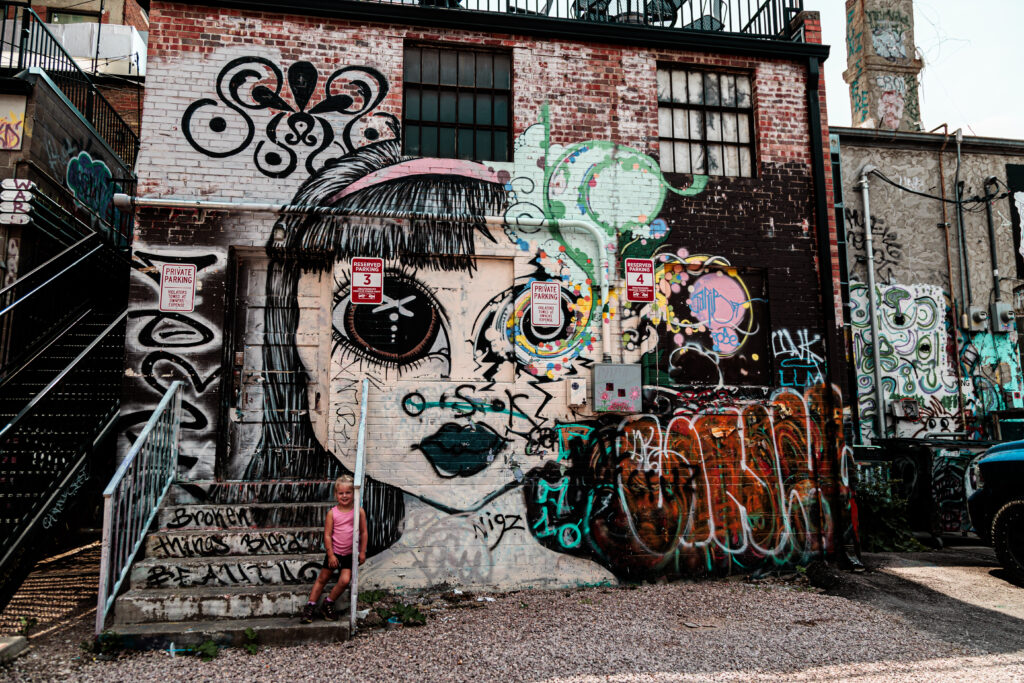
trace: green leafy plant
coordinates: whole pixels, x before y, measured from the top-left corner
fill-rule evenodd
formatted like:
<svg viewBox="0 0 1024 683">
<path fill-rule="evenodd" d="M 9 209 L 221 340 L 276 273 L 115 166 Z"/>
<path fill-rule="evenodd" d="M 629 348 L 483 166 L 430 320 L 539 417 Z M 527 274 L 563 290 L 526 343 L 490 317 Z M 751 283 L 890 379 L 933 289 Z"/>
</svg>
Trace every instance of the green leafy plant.
<svg viewBox="0 0 1024 683">
<path fill-rule="evenodd" d="M 38 619 L 35 617 L 20 616 L 19 619 L 19 625 L 18 634 L 27 637 L 30 631 L 36 627 L 38 623 Z"/>
<path fill-rule="evenodd" d="M 195 648 L 195 653 L 203 662 L 208 662 L 214 659 L 218 656 L 220 648 L 213 640 L 208 639 Z"/>
<path fill-rule="evenodd" d="M 243 649 L 251 655 L 255 655 L 258 651 L 257 634 L 255 630 L 250 627 L 245 629 L 244 634 L 247 642 L 242 645 Z"/>
<path fill-rule="evenodd" d="M 98 654 L 104 656 L 109 656 L 115 654 L 123 649 L 123 639 L 121 635 L 115 631 L 109 630 L 105 630 L 98 636 L 91 640 L 83 640 L 80 644 L 80 649 L 85 652 L 91 654 Z"/>
<path fill-rule="evenodd" d="M 384 622 L 393 617 L 397 618 L 403 625 L 414 626 L 425 625 L 426 621 L 426 617 L 416 606 L 411 604 L 398 603 L 390 607 L 383 607 L 376 610 L 378 614 Z"/>
<path fill-rule="evenodd" d="M 390 591 L 383 589 L 371 589 L 359 593 L 358 602 L 364 604 L 371 605 L 378 602 L 384 601 L 393 596 Z"/>
<path fill-rule="evenodd" d="M 856 497 L 858 512 L 861 549 L 867 552 L 914 551 L 923 550 L 924 546 L 914 538 L 909 525 L 907 500 L 897 494 L 899 480 L 892 479 L 887 482 L 871 482 L 862 484 L 857 488 Z"/>
</svg>

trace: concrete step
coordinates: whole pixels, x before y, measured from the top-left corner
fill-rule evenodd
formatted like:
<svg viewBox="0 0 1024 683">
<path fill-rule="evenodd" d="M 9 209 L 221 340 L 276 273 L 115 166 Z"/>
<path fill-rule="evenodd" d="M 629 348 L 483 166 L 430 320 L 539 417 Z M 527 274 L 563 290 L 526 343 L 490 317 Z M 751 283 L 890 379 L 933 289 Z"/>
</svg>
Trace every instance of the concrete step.
<svg viewBox="0 0 1024 683">
<path fill-rule="evenodd" d="M 231 620 L 219 620 L 188 622 L 168 622 L 124 625 L 117 628 L 125 647 L 137 649 L 167 649 L 173 644 L 175 648 L 199 645 L 207 640 L 213 640 L 216 644 L 226 647 L 239 647 L 250 642 L 245 633 L 250 627 L 256 632 L 255 644 L 260 645 L 295 645 L 316 642 L 334 642 L 347 640 L 350 636 L 349 619 L 345 618 L 334 622 L 318 620 L 306 625 L 300 624 L 296 618 L 273 617 Z"/>
<path fill-rule="evenodd" d="M 166 591 L 139 589 L 132 589 L 119 596 L 115 604 L 114 629 L 127 624 L 277 617 L 297 619 L 308 598 L 312 583 L 308 585 L 291 587 L 277 586 L 203 587 L 191 588 L 186 591 Z M 337 602 L 338 611 L 347 618 L 350 596 L 347 589 Z"/>
<path fill-rule="evenodd" d="M 223 504 L 166 504 L 158 511 L 157 526 L 159 530 L 207 529 L 240 529 L 298 527 L 323 527 L 326 513 L 334 503 L 322 502 L 288 503 Z"/>
<path fill-rule="evenodd" d="M 167 498 L 175 504 L 243 504 L 269 502 L 286 503 L 313 502 L 333 502 L 333 480 L 280 480 L 271 482 L 263 481 L 228 481 L 198 480 L 172 485 Z"/>
<path fill-rule="evenodd" d="M 248 557 L 196 558 L 148 558 L 135 562 L 130 571 L 130 588 L 185 589 L 193 587 L 220 587 L 266 585 L 302 585 L 311 586 L 322 566 L 323 553 L 296 555 L 264 555 Z"/>
<path fill-rule="evenodd" d="M 257 529 L 234 531 L 196 529 L 161 531 L 149 534 L 145 541 L 145 556 L 151 558 L 175 558 L 244 556 L 290 554 L 303 554 L 323 552 L 323 527 L 293 527 L 291 528 Z"/>
</svg>

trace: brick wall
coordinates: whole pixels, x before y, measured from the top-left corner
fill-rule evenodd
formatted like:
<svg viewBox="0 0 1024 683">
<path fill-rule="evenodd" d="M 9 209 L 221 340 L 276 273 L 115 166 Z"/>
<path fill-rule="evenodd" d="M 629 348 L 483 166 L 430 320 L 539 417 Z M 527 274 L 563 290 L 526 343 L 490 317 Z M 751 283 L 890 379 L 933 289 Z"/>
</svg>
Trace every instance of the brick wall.
<svg viewBox="0 0 1024 683">
<path fill-rule="evenodd" d="M 154 2 L 139 178 L 140 195 L 443 211 L 462 216 L 461 222 L 364 219 L 352 223 L 268 214 L 139 212 L 137 247 L 150 261 L 137 263 L 133 307 L 153 312 L 160 288 L 150 275 L 155 262 L 196 262 L 202 287 L 194 312 L 167 317 L 191 343 L 148 344 L 141 326 L 129 330 L 127 401 L 138 413 L 157 400 L 165 377 L 188 377 L 187 478 L 331 477 L 353 464 L 359 380 L 371 378 L 367 463 L 380 495 L 402 494 L 404 509 L 378 521 L 368 581 L 414 586 L 447 580 L 496 586 L 553 585 L 712 571 L 799 562 L 834 548 L 833 521 L 820 513 L 819 491 L 835 490 L 834 398 L 823 382 L 824 336 L 818 278 L 806 63 L 468 32 L 210 9 Z M 414 42 L 502 49 L 512 54 L 514 160 L 473 164 L 400 159 L 403 45 Z M 695 65 L 750 74 L 753 82 L 757 170 L 754 178 L 710 178 L 661 173 L 658 167 L 657 65 Z M 614 416 L 567 404 L 567 385 L 575 377 L 594 383 L 606 339 L 613 360 L 640 364 L 644 377 L 623 391 L 648 411 Z M 388 261 L 385 294 L 393 299 L 379 310 L 349 305 L 348 260 L 352 255 L 379 255 Z M 619 273 L 626 257 L 653 257 L 660 288 L 652 305 L 626 303 Z M 563 325 L 538 330 L 530 321 L 529 283 L 533 278 L 561 282 Z M 485 227 L 480 217 L 493 214 L 578 220 L 608 241 L 603 255 L 587 232 L 521 226 Z M 601 257 L 609 258 L 610 297 L 598 301 Z M 328 102 L 342 93 L 354 97 L 332 114 Z M 294 92 L 288 81 L 313 80 L 316 88 Z M 491 522 L 509 521 L 497 537 Z"/>
</svg>

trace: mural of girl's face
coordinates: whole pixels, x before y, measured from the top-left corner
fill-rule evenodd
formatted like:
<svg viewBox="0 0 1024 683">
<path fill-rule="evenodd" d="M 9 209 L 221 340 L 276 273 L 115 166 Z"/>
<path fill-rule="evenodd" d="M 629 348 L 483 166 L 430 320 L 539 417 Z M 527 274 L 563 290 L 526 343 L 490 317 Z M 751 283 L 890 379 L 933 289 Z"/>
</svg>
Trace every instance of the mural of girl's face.
<svg viewBox="0 0 1024 683">
<path fill-rule="evenodd" d="M 337 391 L 338 387 L 356 386 L 364 375 L 372 380 L 369 399 L 374 420 L 367 427 L 365 468 L 368 476 L 400 488 L 442 509 L 471 510 L 518 481 L 523 473 L 553 454 L 542 447 L 529 449 L 524 444 L 543 441 L 546 427 L 552 426 L 550 396 L 539 384 L 516 383 L 512 346 L 494 323 L 515 302 L 512 258 L 478 257 L 471 273 L 407 267 L 389 261 L 386 265 L 383 303 L 352 305 L 349 294 L 349 262 L 335 264 L 331 305 L 331 401 L 325 447 L 353 470 L 356 445 L 354 439 L 359 414 L 358 393 Z M 300 306 L 299 334 L 325 322 L 326 316 Z M 317 367 L 313 347 L 299 347 L 305 368 Z M 313 393 L 325 388 L 310 385 L 310 405 L 314 405 Z"/>
</svg>

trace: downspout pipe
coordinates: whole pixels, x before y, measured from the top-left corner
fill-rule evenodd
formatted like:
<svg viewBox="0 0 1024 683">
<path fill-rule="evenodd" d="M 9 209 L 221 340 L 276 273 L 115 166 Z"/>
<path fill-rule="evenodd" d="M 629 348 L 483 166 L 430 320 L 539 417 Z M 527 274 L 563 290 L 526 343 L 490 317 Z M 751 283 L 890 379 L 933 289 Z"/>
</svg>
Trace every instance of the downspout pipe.
<svg viewBox="0 0 1024 683">
<path fill-rule="evenodd" d="M 1002 299 L 996 244 L 996 237 L 992 212 L 992 203 L 998 192 L 998 180 L 995 176 L 991 176 L 985 179 L 983 186 L 985 194 L 984 198 L 985 202 L 988 232 L 994 295 L 995 302 L 1000 303 Z M 989 186 L 995 186 L 994 191 L 989 191 Z M 996 325 L 995 320 L 992 325 Z"/>
<path fill-rule="evenodd" d="M 858 186 L 862 194 L 864 216 L 867 283 L 868 292 L 867 296 L 869 313 L 876 410 L 875 415 L 875 424 L 876 438 L 886 438 L 885 402 L 882 384 L 882 376 L 880 362 L 879 333 L 877 312 L 875 274 L 873 259 L 873 241 L 870 206 L 870 198 L 868 176 L 874 170 L 874 166 L 868 165 L 862 170 Z"/>
<path fill-rule="evenodd" d="M 957 129 L 954 134 L 957 148 L 957 158 L 954 182 L 956 209 L 958 244 L 958 255 L 960 270 L 962 320 L 961 324 L 963 328 L 967 329 L 970 309 L 973 305 L 973 294 L 970 279 L 970 274 L 968 256 L 966 245 L 966 236 L 963 215 L 963 184 L 960 179 L 960 175 L 962 163 L 962 146 L 963 136 L 962 129 Z"/>
<path fill-rule="evenodd" d="M 608 237 L 600 228 L 584 221 L 561 219 L 542 219 L 522 217 L 510 218 L 498 216 L 469 217 L 465 215 L 450 215 L 413 212 L 370 212 L 345 208 L 245 202 L 169 199 L 131 196 L 123 193 L 116 193 L 113 198 L 114 205 L 121 210 L 132 210 L 137 208 L 244 213 L 298 214 L 326 216 L 347 216 L 365 218 L 429 220 L 481 223 L 494 227 L 509 225 L 532 227 L 544 227 L 562 230 L 578 230 L 590 234 L 597 244 L 598 254 L 594 262 L 598 264 L 598 278 L 602 308 L 601 312 L 602 362 L 612 363 L 611 342 L 612 337 L 608 302 L 610 271 L 608 255 Z"/>
</svg>

